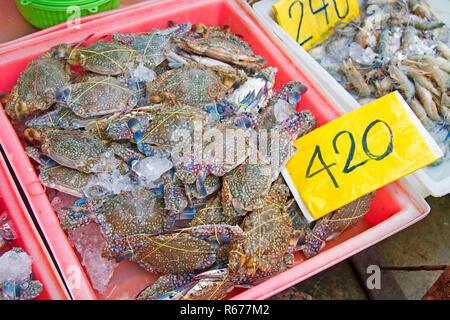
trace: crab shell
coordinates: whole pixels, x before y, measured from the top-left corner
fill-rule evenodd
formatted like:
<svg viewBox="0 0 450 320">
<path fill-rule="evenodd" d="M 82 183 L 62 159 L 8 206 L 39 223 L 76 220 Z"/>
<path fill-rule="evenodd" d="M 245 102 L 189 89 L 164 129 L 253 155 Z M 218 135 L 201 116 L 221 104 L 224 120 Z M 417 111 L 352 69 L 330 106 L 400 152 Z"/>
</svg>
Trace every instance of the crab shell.
<svg viewBox="0 0 450 320">
<path fill-rule="evenodd" d="M 224 32 L 215 28 L 206 33 L 204 37 L 199 39 L 193 38 L 178 38 L 174 40 L 182 50 L 193 53 L 210 57 L 224 62 L 231 63 L 249 70 L 254 71 L 261 69 L 267 64 L 266 60 L 260 56 L 255 55 L 251 50 L 249 45 L 241 40 L 233 34 Z"/>
<path fill-rule="evenodd" d="M 172 274 L 195 272 L 205 269 L 213 265 L 216 259 L 216 245 L 192 235 L 179 232 L 181 233 L 157 235 L 153 237 L 142 235 L 129 236 L 123 244 L 129 244 L 122 247 L 116 248 L 117 245 L 111 244 L 107 245 L 103 250 L 102 256 L 110 259 L 119 257 L 124 253 L 134 261 L 148 271 Z"/>
<path fill-rule="evenodd" d="M 190 224 L 191 226 L 204 225 L 219 224 L 238 225 L 242 222 L 243 218 L 242 216 L 232 217 L 226 216 L 223 212 L 222 201 L 220 192 L 212 197 L 205 206 L 196 212 L 196 213 Z"/>
<path fill-rule="evenodd" d="M 58 89 L 67 85 L 70 79 L 71 72 L 70 67 L 64 60 L 52 58 L 50 51 L 34 60 L 30 61 L 24 71 L 22 71 L 15 85 L 5 102 L 5 111 L 11 118 L 22 117 L 39 110 L 45 110 L 49 108 L 56 102 L 55 91 Z"/>
<path fill-rule="evenodd" d="M 176 145 L 182 147 L 190 142 L 179 142 L 185 138 L 189 139 L 192 135 L 193 130 L 197 128 L 201 131 L 204 125 L 207 115 L 205 111 L 199 108 L 181 104 L 174 105 L 166 103 L 152 106 L 147 108 L 147 112 L 152 116 L 152 120 L 147 125 L 137 129 L 132 126 L 130 128 L 134 134 L 136 143 L 146 145 L 150 145 L 169 148 Z M 139 137 L 136 136 L 139 132 Z"/>
<path fill-rule="evenodd" d="M 91 136 L 88 132 L 54 129 L 50 129 L 42 134 L 42 142 L 41 147 L 42 153 L 62 165 L 71 168 L 87 173 L 94 172 L 102 172 L 110 169 L 116 161 L 111 162 L 111 158 L 114 159 L 112 150 L 108 149 L 106 142 Z"/>
<path fill-rule="evenodd" d="M 238 167 L 223 176 L 222 201 L 225 214 L 229 216 L 244 215 L 248 212 L 253 210 L 262 208 L 265 204 L 265 199 L 271 187 L 272 179 L 271 165 L 263 156 L 258 156 L 256 160 L 249 159 Z"/>
<path fill-rule="evenodd" d="M 274 183 L 270 193 L 266 200 L 266 204 L 261 209 L 257 209 L 248 214 L 243 221 L 244 236 L 233 243 L 232 244 L 229 256 L 229 268 L 235 273 L 239 274 L 252 275 L 257 269 L 267 273 L 277 266 L 288 250 L 291 244 L 291 236 L 293 231 L 291 220 L 287 212 L 286 201 L 289 194 L 289 190 L 286 185 Z"/>
<path fill-rule="evenodd" d="M 83 118 L 106 115 L 118 112 L 130 110 L 136 106 L 137 102 L 136 92 L 128 86 L 125 81 L 107 76 L 90 76 L 85 81 L 74 83 L 57 91 L 57 96 L 64 100 L 65 105 L 69 106 L 76 115 Z"/>
<path fill-rule="evenodd" d="M 72 65 L 79 65 L 84 69 L 98 74 L 115 76 L 124 74 L 126 71 L 126 63 L 127 63 L 137 56 L 137 52 L 125 45 L 114 41 L 97 41 L 92 44 L 84 48 L 75 48 L 69 53 L 68 62 Z"/>
<path fill-rule="evenodd" d="M 47 187 L 52 188 L 65 193 L 81 198 L 84 194 L 84 190 L 88 185 L 92 177 L 92 174 L 81 172 L 77 170 L 62 166 L 58 165 L 47 168 L 41 168 L 39 178 L 43 184 Z"/>
<path fill-rule="evenodd" d="M 111 199 L 103 203 L 99 209 L 94 212 L 96 219 L 100 225 L 103 232 L 108 239 L 113 240 L 120 240 L 130 235 L 139 234 L 147 234 L 169 230 L 173 226 L 174 218 L 164 209 L 164 199 L 146 188 L 136 191 L 122 192 Z"/>
<path fill-rule="evenodd" d="M 224 98 L 226 93 L 230 91 L 235 83 L 242 81 L 242 73 L 231 72 L 227 69 L 216 68 L 215 71 L 203 66 L 199 64 L 190 64 L 185 66 L 167 71 L 151 82 L 147 83 L 147 91 L 150 95 L 149 101 L 157 103 L 164 99 L 168 99 L 173 102 L 176 100 L 192 106 L 204 106 L 213 105 Z"/>
</svg>

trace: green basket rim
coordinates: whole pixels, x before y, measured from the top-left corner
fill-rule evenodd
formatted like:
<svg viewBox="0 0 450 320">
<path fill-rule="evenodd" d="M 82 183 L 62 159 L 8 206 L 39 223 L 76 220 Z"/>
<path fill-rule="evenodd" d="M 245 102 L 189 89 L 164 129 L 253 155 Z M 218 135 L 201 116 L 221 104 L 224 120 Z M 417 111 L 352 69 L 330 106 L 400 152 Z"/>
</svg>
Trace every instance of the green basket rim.
<svg viewBox="0 0 450 320">
<path fill-rule="evenodd" d="M 77 6 L 81 9 L 86 9 L 88 10 L 94 7 L 97 7 L 104 4 L 115 1 L 113 0 L 94 0 L 91 2 L 83 4 L 74 4 L 63 6 L 53 6 L 44 4 L 36 3 L 35 1 L 31 0 L 17 0 L 18 5 L 24 7 L 34 8 L 47 10 L 60 11 L 66 11 L 69 7 L 73 6 Z M 21 1 L 27 2 L 29 2 L 28 3 L 24 5 Z"/>
<path fill-rule="evenodd" d="M 35 4 L 53 6 L 67 6 L 78 5 L 82 5 L 98 1 L 99 0 L 74 0 L 70 1 L 70 0 L 61 1 L 51 0 L 28 0 L 26 1 L 31 3 L 29 4 Z"/>
</svg>

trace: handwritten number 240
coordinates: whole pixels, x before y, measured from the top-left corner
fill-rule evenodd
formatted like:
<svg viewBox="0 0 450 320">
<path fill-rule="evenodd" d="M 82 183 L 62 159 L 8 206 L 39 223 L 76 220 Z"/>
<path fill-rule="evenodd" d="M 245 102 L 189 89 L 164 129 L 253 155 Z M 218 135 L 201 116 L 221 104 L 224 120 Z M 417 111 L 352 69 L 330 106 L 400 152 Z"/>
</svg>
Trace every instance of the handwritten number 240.
<svg viewBox="0 0 450 320">
<path fill-rule="evenodd" d="M 293 19 L 293 9 L 297 3 L 299 5 L 300 11 L 298 17 L 299 17 L 299 22 L 297 30 L 296 41 L 299 42 L 301 28 L 303 20 L 304 12 L 304 3 L 300 0 L 294 0 L 289 7 L 288 11 L 289 15 L 289 18 Z M 323 11 L 325 19 L 327 25 L 329 25 L 328 11 L 327 11 L 329 4 L 322 0 L 323 6 L 315 10 L 312 4 L 312 0 L 304 0 L 304 2 L 309 1 L 310 12 L 314 15 L 320 14 Z M 348 15 L 349 11 L 349 7 L 348 0 L 346 0 L 346 11 L 342 16 L 339 10 L 336 1 L 342 1 L 340 0 L 333 0 L 335 10 L 337 15 L 339 19 L 343 19 Z M 311 40 L 314 36 L 309 36 L 299 44 L 302 45 Z"/>
</svg>

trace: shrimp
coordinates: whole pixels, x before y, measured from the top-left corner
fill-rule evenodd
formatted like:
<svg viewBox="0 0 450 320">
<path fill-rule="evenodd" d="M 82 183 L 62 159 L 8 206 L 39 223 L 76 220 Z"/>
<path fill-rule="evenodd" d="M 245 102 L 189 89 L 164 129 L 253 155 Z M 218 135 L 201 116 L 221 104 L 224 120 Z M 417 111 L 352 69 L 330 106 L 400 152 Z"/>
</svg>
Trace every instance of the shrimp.
<svg viewBox="0 0 450 320">
<path fill-rule="evenodd" d="M 424 108 L 420 102 L 415 98 L 413 98 L 409 104 L 409 105 L 415 114 L 424 126 L 428 131 L 432 130 L 434 128 L 434 124 L 427 115 L 427 114 Z"/>
<path fill-rule="evenodd" d="M 434 121 L 442 121 L 442 119 L 438 112 L 437 107 L 433 99 L 432 95 L 427 89 L 422 86 L 416 81 L 414 81 L 415 86 L 418 99 L 419 99 L 423 106 L 429 118 Z"/>
<path fill-rule="evenodd" d="M 414 84 L 410 81 L 405 73 L 393 64 L 391 63 L 389 67 L 389 72 L 391 77 L 398 86 L 398 88 L 402 92 L 405 99 L 409 104 L 415 94 L 415 89 Z"/>
<path fill-rule="evenodd" d="M 422 1 L 418 0 L 409 0 L 408 3 L 409 7 L 413 13 L 414 13 L 423 18 L 431 17 L 434 15 L 433 13 Z"/>
<path fill-rule="evenodd" d="M 414 68 L 408 68 L 407 75 L 419 84 L 425 88 L 433 94 L 437 96 L 441 95 L 437 89 L 435 88 L 433 84 L 428 78 L 421 74 L 421 71 Z"/>
<path fill-rule="evenodd" d="M 419 63 L 416 61 L 406 60 L 405 63 L 409 65 L 413 64 L 414 65 L 419 65 L 424 73 L 428 74 L 437 85 L 441 93 L 442 93 L 446 92 L 450 84 L 450 78 L 448 73 L 441 69 L 437 66 L 430 63 Z"/>
<path fill-rule="evenodd" d="M 450 58 L 450 48 L 444 43 L 440 41 L 438 41 L 436 48 L 448 61 Z"/>
<path fill-rule="evenodd" d="M 434 29 L 439 28 L 445 25 L 445 23 L 440 21 L 433 21 L 431 22 L 426 19 L 418 17 L 419 16 L 413 15 L 407 15 L 399 17 L 396 18 L 396 22 L 405 25 L 410 25 L 418 29 L 423 30 L 430 30 Z"/>
<path fill-rule="evenodd" d="M 352 86 L 358 90 L 358 95 L 361 97 L 365 97 L 369 96 L 373 94 L 373 89 L 365 82 L 364 78 L 354 65 L 351 59 L 349 58 L 341 67 L 342 70 L 346 76 L 348 80 L 352 85 Z"/>
<path fill-rule="evenodd" d="M 402 49 L 406 49 L 414 43 L 418 33 L 417 29 L 414 28 L 414 27 L 407 25 L 404 29 L 402 34 L 401 41 L 401 47 Z"/>
<path fill-rule="evenodd" d="M 414 55 L 408 58 L 415 60 L 419 63 L 420 68 L 424 63 L 428 63 L 436 66 L 448 73 L 450 73 L 450 62 L 446 59 L 442 57 L 433 56 L 429 55 Z"/>
</svg>

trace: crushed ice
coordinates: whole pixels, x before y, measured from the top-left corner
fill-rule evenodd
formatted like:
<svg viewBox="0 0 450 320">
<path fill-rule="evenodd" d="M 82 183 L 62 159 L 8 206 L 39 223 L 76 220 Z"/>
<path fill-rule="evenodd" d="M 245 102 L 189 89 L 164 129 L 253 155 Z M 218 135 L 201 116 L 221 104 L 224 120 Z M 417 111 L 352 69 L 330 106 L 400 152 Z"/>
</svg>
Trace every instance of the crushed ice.
<svg viewBox="0 0 450 320">
<path fill-rule="evenodd" d="M 14 250 L 10 250 L 2 255 L 0 258 L 0 282 L 5 281 L 15 282 L 19 282 L 28 280 L 32 272 L 32 267 L 31 269 L 32 261 L 32 257 L 28 256 L 26 252 L 17 252 Z"/>
<path fill-rule="evenodd" d="M 117 263 L 113 260 L 109 260 L 102 257 L 102 249 L 107 243 L 98 225 L 94 223 L 89 224 L 89 225 L 81 227 L 69 232 L 69 238 L 73 243 L 82 258 L 82 264 L 85 268 L 94 289 L 95 289 L 100 293 L 104 293 L 112 276 Z"/>
</svg>

